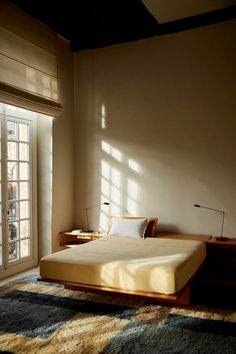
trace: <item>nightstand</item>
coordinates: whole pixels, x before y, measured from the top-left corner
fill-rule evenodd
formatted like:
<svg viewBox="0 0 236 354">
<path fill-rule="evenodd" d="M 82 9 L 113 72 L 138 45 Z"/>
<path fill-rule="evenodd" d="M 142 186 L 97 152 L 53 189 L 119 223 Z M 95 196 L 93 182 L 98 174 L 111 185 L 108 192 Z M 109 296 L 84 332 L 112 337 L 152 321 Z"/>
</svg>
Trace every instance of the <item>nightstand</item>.
<svg viewBox="0 0 236 354">
<path fill-rule="evenodd" d="M 208 241 L 206 242 L 207 252 L 207 258 L 199 274 L 197 281 L 197 289 L 198 295 L 202 302 L 210 305 L 225 306 L 235 306 L 236 292 L 236 239 L 229 239 L 226 241 L 218 241 L 213 237 Z"/>
<path fill-rule="evenodd" d="M 205 267 L 205 278 L 206 282 L 214 284 L 223 285 L 232 285 L 236 286 L 236 239 L 229 239 L 226 241 L 219 241 L 213 238 L 206 243 L 207 249 L 207 261 Z"/>
<path fill-rule="evenodd" d="M 88 242 L 93 241 L 105 236 L 105 233 L 95 232 L 88 232 L 84 231 L 80 232 L 76 232 L 72 230 L 73 231 L 64 231 L 60 232 L 60 245 L 68 248 L 77 246 Z"/>
</svg>

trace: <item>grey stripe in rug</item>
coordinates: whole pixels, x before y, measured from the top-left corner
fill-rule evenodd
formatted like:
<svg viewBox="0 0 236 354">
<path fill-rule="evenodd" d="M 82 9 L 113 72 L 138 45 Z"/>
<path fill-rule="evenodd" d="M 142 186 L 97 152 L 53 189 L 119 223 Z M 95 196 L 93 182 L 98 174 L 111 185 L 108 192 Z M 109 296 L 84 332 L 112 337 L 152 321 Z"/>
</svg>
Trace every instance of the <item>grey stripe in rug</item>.
<svg viewBox="0 0 236 354">
<path fill-rule="evenodd" d="M 84 313 L 103 316 L 103 315 L 122 319 L 130 319 L 136 311 L 137 309 L 114 304 L 100 303 L 70 298 L 71 297 L 62 297 L 48 294 L 34 293 L 23 291 L 15 290 L 0 297 L 0 331 L 21 334 L 32 337 L 48 338 L 52 333 L 78 313 Z"/>
</svg>

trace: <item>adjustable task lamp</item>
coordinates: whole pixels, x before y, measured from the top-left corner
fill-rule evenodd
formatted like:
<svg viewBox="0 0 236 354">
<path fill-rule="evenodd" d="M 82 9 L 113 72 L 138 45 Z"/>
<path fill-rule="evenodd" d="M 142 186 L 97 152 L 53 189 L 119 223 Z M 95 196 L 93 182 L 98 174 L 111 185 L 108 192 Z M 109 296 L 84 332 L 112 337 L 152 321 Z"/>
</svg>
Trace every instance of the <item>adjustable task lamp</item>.
<svg viewBox="0 0 236 354">
<path fill-rule="evenodd" d="M 109 205 L 109 202 L 102 202 L 104 203 L 97 204 L 92 206 L 86 207 L 86 225 L 87 223 L 86 228 L 87 226 L 86 232 L 93 232 L 93 230 L 90 230 L 89 227 L 88 213 L 88 209 L 90 209 L 98 206 L 105 205 Z"/>
<path fill-rule="evenodd" d="M 224 220 L 225 212 L 217 209 L 211 208 L 197 204 L 194 204 L 194 207 L 202 208 L 218 212 L 222 214 L 221 231 L 221 232 L 220 236 L 214 238 L 219 241 L 224 241 L 228 240 L 228 237 L 224 236 L 223 235 Z"/>
</svg>

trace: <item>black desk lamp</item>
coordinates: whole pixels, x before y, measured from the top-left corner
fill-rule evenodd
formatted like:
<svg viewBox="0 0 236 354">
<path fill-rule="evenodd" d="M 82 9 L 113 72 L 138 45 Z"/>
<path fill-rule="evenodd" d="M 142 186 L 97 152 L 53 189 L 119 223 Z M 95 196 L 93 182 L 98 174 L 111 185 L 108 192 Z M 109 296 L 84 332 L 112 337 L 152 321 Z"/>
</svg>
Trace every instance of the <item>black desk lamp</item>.
<svg viewBox="0 0 236 354">
<path fill-rule="evenodd" d="M 225 241 L 229 238 L 225 236 L 223 236 L 224 219 L 225 213 L 226 212 L 217 209 L 211 208 L 197 204 L 194 204 L 194 207 L 203 208 L 214 211 L 222 213 L 222 217 L 221 230 L 221 235 L 219 237 L 215 237 L 216 240 L 221 241 Z"/>
<path fill-rule="evenodd" d="M 86 221 L 87 225 L 86 225 L 87 227 L 86 232 L 93 232 L 93 230 L 90 230 L 89 227 L 88 213 L 88 209 L 89 209 L 102 205 L 109 205 L 109 202 L 102 202 L 104 203 L 97 204 L 92 206 L 86 207 Z"/>
</svg>

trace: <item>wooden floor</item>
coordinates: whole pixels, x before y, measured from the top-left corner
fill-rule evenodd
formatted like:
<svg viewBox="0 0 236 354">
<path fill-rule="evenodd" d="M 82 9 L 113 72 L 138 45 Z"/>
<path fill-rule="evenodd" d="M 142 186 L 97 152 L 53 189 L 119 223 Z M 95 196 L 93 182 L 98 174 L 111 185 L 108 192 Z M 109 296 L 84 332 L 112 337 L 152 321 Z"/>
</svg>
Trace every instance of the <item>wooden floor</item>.
<svg viewBox="0 0 236 354">
<path fill-rule="evenodd" d="M 33 268 L 29 270 L 22 272 L 10 277 L 6 278 L 2 280 L 0 280 L 0 286 L 4 285 L 9 282 L 23 277 L 24 276 L 29 275 L 31 274 L 39 271 L 39 267 L 34 267 L 36 268 Z"/>
</svg>

